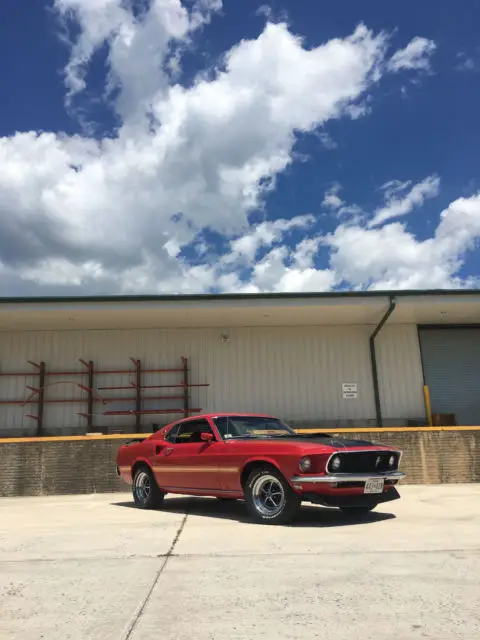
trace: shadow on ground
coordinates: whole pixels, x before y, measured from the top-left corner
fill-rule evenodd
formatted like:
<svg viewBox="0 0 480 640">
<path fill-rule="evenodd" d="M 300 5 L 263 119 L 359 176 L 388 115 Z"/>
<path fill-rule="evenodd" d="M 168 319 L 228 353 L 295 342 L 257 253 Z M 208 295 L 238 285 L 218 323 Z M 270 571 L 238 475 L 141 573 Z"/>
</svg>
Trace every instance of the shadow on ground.
<svg viewBox="0 0 480 640">
<path fill-rule="evenodd" d="M 223 501 L 212 498 L 180 497 L 180 498 L 167 498 L 159 511 L 169 513 L 184 514 L 237 521 L 247 523 L 251 521 L 243 501 Z M 376 510 L 361 516 L 348 516 L 338 509 L 329 508 L 304 504 L 294 522 L 286 526 L 295 527 L 337 527 L 369 524 L 395 518 L 394 514 L 381 511 L 381 504 Z M 128 502 L 122 501 L 110 503 L 114 506 L 137 509 L 132 501 Z"/>
</svg>

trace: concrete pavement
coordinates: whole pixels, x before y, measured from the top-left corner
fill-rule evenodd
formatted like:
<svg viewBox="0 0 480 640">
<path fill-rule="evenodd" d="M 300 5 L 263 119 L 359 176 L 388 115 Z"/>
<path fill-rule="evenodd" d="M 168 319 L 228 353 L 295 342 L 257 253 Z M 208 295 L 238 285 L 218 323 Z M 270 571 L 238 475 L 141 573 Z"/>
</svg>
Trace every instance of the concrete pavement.
<svg viewBox="0 0 480 640">
<path fill-rule="evenodd" d="M 390 640 L 480 638 L 480 484 L 430 486 L 402 486 L 402 499 L 380 507 L 362 522 L 352 523 L 336 511 L 305 505 L 297 523 L 287 527 L 272 527 L 249 524 L 243 503 L 222 503 L 208 499 L 169 497 L 161 511 L 147 512 L 133 508 L 129 494 L 0 499 L 0 639 L 5 640 L 148 640 L 157 636 L 165 640 L 325 638 L 367 640 L 386 637 Z"/>
</svg>

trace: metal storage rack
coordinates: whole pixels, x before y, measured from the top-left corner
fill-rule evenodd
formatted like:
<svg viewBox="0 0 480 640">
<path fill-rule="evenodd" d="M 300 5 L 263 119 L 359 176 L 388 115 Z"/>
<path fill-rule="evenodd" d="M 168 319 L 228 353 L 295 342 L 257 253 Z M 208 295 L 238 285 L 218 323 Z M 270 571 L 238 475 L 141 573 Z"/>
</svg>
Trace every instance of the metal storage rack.
<svg viewBox="0 0 480 640">
<path fill-rule="evenodd" d="M 115 370 L 96 369 L 93 361 L 78 359 L 83 369 L 71 371 L 50 371 L 43 360 L 39 363 L 28 361 L 33 369 L 26 372 L 0 372 L 0 377 L 13 377 L 36 378 L 36 384 L 24 385 L 30 393 L 26 399 L 0 400 L 0 405 L 36 406 L 36 413 L 26 413 L 25 417 L 37 421 L 37 436 L 45 436 L 44 421 L 45 405 L 51 403 L 61 404 L 70 403 L 87 403 L 86 411 L 76 413 L 87 420 L 87 432 L 97 431 L 94 424 L 94 408 L 96 401 L 103 404 L 129 402 L 135 405 L 132 409 L 103 411 L 100 415 L 109 416 L 124 416 L 131 415 L 135 417 L 135 431 L 139 432 L 142 424 L 141 417 L 145 415 L 180 414 L 186 417 L 194 413 L 199 413 L 203 409 L 190 406 L 190 388 L 209 387 L 208 383 L 190 383 L 188 358 L 181 357 L 181 366 L 172 368 L 144 369 L 140 359 L 130 358 L 133 367 Z M 64 384 L 75 385 L 87 394 L 80 398 L 48 398 L 45 393 L 49 387 Z M 95 378 L 100 375 L 130 375 L 135 379 L 126 385 L 101 386 L 95 389 Z M 161 384 L 143 384 L 143 374 L 166 374 L 177 373 L 181 374 L 181 379 L 177 382 Z M 145 400 L 151 401 L 182 400 L 181 406 L 170 408 L 161 407 L 150 409 L 143 408 Z M 171 395 L 144 396 L 142 391 L 147 389 L 179 389 L 180 391 Z M 134 395 L 119 397 L 104 397 L 98 391 L 127 390 L 134 391 Z M 59 377 L 72 378 L 74 380 L 58 380 Z M 78 381 L 79 376 L 85 380 Z M 57 380 L 49 381 L 50 377 Z"/>
</svg>

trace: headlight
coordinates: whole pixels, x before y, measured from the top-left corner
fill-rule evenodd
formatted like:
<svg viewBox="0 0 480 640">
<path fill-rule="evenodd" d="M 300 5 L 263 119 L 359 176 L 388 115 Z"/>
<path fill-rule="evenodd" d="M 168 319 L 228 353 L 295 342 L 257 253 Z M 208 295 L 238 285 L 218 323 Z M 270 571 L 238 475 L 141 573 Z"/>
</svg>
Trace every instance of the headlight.
<svg viewBox="0 0 480 640">
<path fill-rule="evenodd" d="M 337 471 L 340 469 L 341 465 L 341 460 L 339 456 L 335 456 L 331 459 L 330 466 L 333 471 Z"/>
<path fill-rule="evenodd" d="M 395 456 L 391 455 L 388 461 L 388 463 L 389 467 L 393 467 L 395 463 Z"/>
<path fill-rule="evenodd" d="M 304 457 L 300 460 L 299 465 L 299 467 L 302 472 L 308 472 L 311 468 L 312 465 L 311 460 L 309 457 Z"/>
</svg>

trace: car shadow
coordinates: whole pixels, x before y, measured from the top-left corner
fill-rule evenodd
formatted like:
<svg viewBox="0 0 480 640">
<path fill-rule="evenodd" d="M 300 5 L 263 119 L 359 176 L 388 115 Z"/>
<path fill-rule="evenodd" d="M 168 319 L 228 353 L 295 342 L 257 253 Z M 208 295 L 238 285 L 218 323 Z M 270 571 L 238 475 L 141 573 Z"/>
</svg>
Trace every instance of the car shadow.
<svg viewBox="0 0 480 640">
<path fill-rule="evenodd" d="M 220 501 L 213 498 L 187 497 L 169 497 L 157 511 L 167 513 L 186 514 L 190 515 L 229 520 L 247 523 L 251 521 L 244 502 L 240 500 L 236 501 Z M 319 506 L 306 503 L 302 507 L 294 522 L 284 526 L 293 527 L 335 527 L 361 525 L 365 525 L 396 518 L 393 513 L 379 511 L 381 504 L 376 510 L 363 515 L 349 516 L 338 509 Z M 120 502 L 111 502 L 112 506 L 137 509 L 133 501 L 122 501 Z"/>
</svg>

